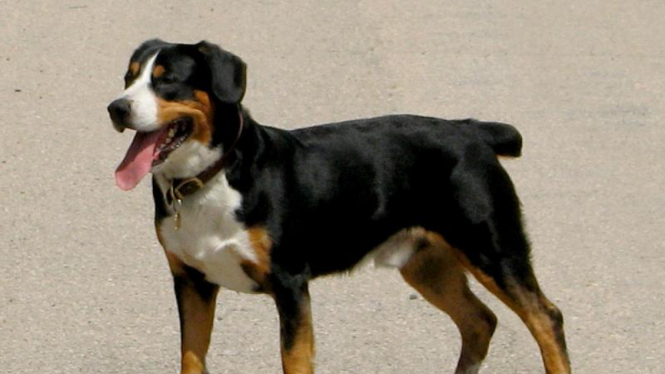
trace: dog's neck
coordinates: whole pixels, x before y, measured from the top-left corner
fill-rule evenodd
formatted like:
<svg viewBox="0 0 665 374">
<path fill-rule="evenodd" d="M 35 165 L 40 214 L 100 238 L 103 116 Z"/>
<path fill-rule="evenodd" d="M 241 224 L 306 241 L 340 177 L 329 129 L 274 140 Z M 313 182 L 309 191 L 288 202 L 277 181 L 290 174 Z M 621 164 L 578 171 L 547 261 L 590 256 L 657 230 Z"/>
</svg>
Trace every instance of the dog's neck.
<svg viewBox="0 0 665 374">
<path fill-rule="evenodd" d="M 153 168 L 152 172 L 155 177 L 166 180 L 183 179 L 195 177 L 216 163 L 223 155 L 222 146 L 212 148 L 197 142 L 187 142 L 180 147 L 180 152 L 175 152 L 163 163 Z"/>
<path fill-rule="evenodd" d="M 229 165 L 233 158 L 235 149 L 242 134 L 244 129 L 244 114 L 240 109 L 238 112 L 239 119 L 235 137 L 226 146 L 222 145 L 210 148 L 199 143 L 193 142 L 183 145 L 183 147 L 190 147 L 185 152 L 175 155 L 176 158 L 159 167 L 154 171 L 155 177 L 169 185 L 169 189 L 166 193 L 167 200 L 171 202 L 175 200 L 182 200 L 187 196 L 197 192 L 201 188 L 224 168 Z M 183 154 L 187 156 L 187 160 L 178 160 L 177 157 Z"/>
</svg>

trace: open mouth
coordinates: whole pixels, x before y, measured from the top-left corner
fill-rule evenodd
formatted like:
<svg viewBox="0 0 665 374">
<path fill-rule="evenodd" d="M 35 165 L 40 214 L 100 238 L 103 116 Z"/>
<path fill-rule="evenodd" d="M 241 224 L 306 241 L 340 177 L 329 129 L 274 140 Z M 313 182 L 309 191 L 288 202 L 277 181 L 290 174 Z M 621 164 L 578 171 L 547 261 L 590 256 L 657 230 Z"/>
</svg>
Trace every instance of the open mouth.
<svg viewBox="0 0 665 374">
<path fill-rule="evenodd" d="M 193 130 L 193 122 L 191 118 L 182 118 L 170 122 L 158 130 L 151 132 L 137 132 L 124 158 L 118 167 L 115 174 L 117 185 L 124 190 L 128 190 L 134 188 L 145 175 L 149 173 L 152 167 L 159 165 L 165 161 L 171 153 L 180 147 L 187 139 L 191 134 Z"/>
<path fill-rule="evenodd" d="M 192 124 L 191 119 L 186 118 L 173 121 L 165 126 L 164 130 L 157 130 L 161 132 L 153 152 L 153 157 L 152 166 L 158 165 L 164 162 L 171 153 L 182 145 L 192 133 Z"/>
</svg>

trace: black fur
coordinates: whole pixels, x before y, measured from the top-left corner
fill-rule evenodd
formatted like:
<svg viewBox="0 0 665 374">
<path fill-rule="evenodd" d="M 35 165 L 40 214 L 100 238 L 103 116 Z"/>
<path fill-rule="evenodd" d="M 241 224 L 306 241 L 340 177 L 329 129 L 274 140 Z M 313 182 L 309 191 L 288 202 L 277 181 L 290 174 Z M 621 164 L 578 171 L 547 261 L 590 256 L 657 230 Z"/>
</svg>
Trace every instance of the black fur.
<svg viewBox="0 0 665 374">
<path fill-rule="evenodd" d="M 528 273 L 529 246 L 522 228 L 518 199 L 511 181 L 497 159 L 497 155 L 516 156 L 521 155 L 522 137 L 515 128 L 507 124 L 472 120 L 447 120 L 409 115 L 396 115 L 323 125 L 287 131 L 257 124 L 239 103 L 245 92 L 245 65 L 240 58 L 205 41 L 194 45 L 170 44 L 156 39 L 145 43 L 133 54 L 132 60 L 143 61 L 160 50 L 155 64 L 165 66 L 167 73 L 153 81 L 153 90 L 164 100 L 188 100 L 197 89 L 210 93 L 215 107 L 213 138 L 210 146 L 228 148 L 235 139 L 242 118 L 244 128 L 231 156 L 231 163 L 224 170 L 231 186 L 242 194 L 243 204 L 236 216 L 249 227 L 261 226 L 267 229 L 273 242 L 271 261 L 285 271 L 296 273 L 307 267 L 312 277 L 348 270 L 374 248 L 402 229 L 420 227 L 440 234 L 454 246 L 463 251 L 473 264 L 501 282 L 502 274 L 507 271 L 521 275 Z M 160 196 L 156 193 L 157 221 L 165 214 Z"/>
<path fill-rule="evenodd" d="M 266 226 L 275 244 L 272 253 L 273 262 L 287 269 L 309 268 L 313 277 L 347 270 L 390 236 L 405 228 L 421 227 L 441 234 L 455 246 L 465 251 L 476 265 L 496 273 L 490 266 L 496 256 L 503 256 L 508 249 L 492 247 L 494 242 L 512 240 L 510 251 L 518 251 L 520 259 L 528 250 L 526 240 L 519 240 L 522 234 L 519 216 L 519 204 L 511 182 L 496 158 L 496 148 L 507 154 L 519 153 L 522 138 L 510 125 L 465 120 L 453 121 L 406 115 L 381 117 L 286 131 L 258 125 L 245 113 L 245 129 L 236 150 L 238 161 L 226 170 L 229 183 L 243 194 L 243 207 L 237 216 L 249 226 Z M 510 228 L 516 238 L 498 238 L 497 225 Z M 491 142 L 497 132 L 502 136 L 501 141 Z"/>
<path fill-rule="evenodd" d="M 528 292 L 538 304 L 543 302 L 530 262 L 530 248 L 522 223 L 519 200 L 512 182 L 496 156 L 521 156 L 522 137 L 512 125 L 470 119 L 450 120 L 410 115 L 395 115 L 314 126 L 288 131 L 258 124 L 240 104 L 246 88 L 245 65 L 240 58 L 210 43 L 202 42 L 194 45 L 172 44 L 155 39 L 142 44 L 132 57 L 132 61 L 143 62 L 159 50 L 155 64 L 165 67 L 165 73 L 153 79 L 152 89 L 161 100 L 194 100 L 196 91 L 205 91 L 211 99 L 214 110 L 211 148 L 221 147 L 228 160 L 223 170 L 230 186 L 241 194 L 242 204 L 234 215 L 246 228 L 264 228 L 270 239 L 269 270 L 255 291 L 268 293 L 274 297 L 280 316 L 283 350 L 290 350 L 309 310 L 308 281 L 319 276 L 348 271 L 375 248 L 400 231 L 416 227 L 438 234 L 461 253 L 473 269 L 477 269 L 518 305 L 520 293 Z M 187 268 L 186 277 L 173 275 L 179 304 L 183 287 L 193 281 L 202 300 L 212 300 L 217 288 L 206 281 L 203 273 Z M 567 360 L 560 312 L 551 304 L 544 304 L 555 327 L 563 357 Z M 162 192 L 153 180 L 157 226 L 169 214 Z M 127 74 L 126 85 L 130 84 L 137 74 Z M 428 243 L 416 243 L 416 247 L 424 247 Z"/>
</svg>

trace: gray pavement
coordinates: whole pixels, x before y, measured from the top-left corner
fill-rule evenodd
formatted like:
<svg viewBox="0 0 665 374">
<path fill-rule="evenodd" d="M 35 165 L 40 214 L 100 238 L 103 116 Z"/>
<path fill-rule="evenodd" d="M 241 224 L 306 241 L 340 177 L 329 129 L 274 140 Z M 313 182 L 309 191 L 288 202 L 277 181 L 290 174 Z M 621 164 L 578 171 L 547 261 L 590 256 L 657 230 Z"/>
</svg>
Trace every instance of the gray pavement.
<svg viewBox="0 0 665 374">
<path fill-rule="evenodd" d="M 662 0 L 501 1 L 295 1 L 199 1 L 195 2 L 70 0 L 36 1 L 0 0 L 0 369 L 0 373 L 175 373 L 178 360 L 177 318 L 169 273 L 152 228 L 152 206 L 148 183 L 127 194 L 114 186 L 113 173 L 131 139 L 113 132 L 104 107 L 119 92 L 129 53 L 143 40 L 157 36 L 170 41 L 195 42 L 206 38 L 242 56 L 249 65 L 246 104 L 258 121 L 284 128 L 389 113 L 416 113 L 450 118 L 469 117 L 513 123 L 526 137 L 523 158 L 506 162 L 521 195 L 533 245 L 536 270 L 547 294 L 564 310 L 573 369 L 578 373 L 665 373 L 661 362 L 665 352 L 663 231 L 665 220 L 664 184 L 665 4 Z M 318 373 L 453 373 L 459 345 L 457 333 L 450 320 L 413 293 L 393 271 L 366 269 L 351 277 L 324 278 L 314 283 L 312 293 L 318 352 Z M 228 291 L 221 294 L 209 362 L 213 373 L 278 373 L 279 363 L 277 322 L 273 304 L 265 297 L 241 295 Z M 479 291 L 501 320 L 482 373 L 542 373 L 537 347 L 517 317 L 483 291 Z"/>
</svg>

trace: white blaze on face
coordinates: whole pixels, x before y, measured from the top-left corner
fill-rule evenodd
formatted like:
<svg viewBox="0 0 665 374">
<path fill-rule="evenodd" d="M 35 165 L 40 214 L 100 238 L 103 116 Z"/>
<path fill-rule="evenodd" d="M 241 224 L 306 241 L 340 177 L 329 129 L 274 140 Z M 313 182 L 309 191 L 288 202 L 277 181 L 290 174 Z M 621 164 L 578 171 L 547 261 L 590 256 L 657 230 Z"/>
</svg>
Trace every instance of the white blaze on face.
<svg viewBox="0 0 665 374">
<path fill-rule="evenodd" d="M 155 53 L 147 62 L 144 66 L 139 76 L 117 99 L 125 99 L 129 101 L 131 110 L 127 123 L 136 130 L 142 132 L 150 132 L 158 129 L 157 116 L 157 102 L 155 94 L 151 87 L 151 80 L 154 64 L 158 53 Z"/>
<path fill-rule="evenodd" d="M 151 80 L 152 72 L 157 53 L 155 53 L 143 67 L 141 73 L 127 89 L 122 93 L 118 99 L 123 99 L 128 101 L 130 105 L 130 112 L 126 122 L 129 127 L 137 130 L 133 140 L 124 158 L 116 170 L 115 176 L 117 185 L 124 190 L 129 190 L 135 187 L 150 170 L 155 156 L 155 149 L 163 133 L 159 131 L 158 116 L 157 98 L 151 87 Z"/>
</svg>

